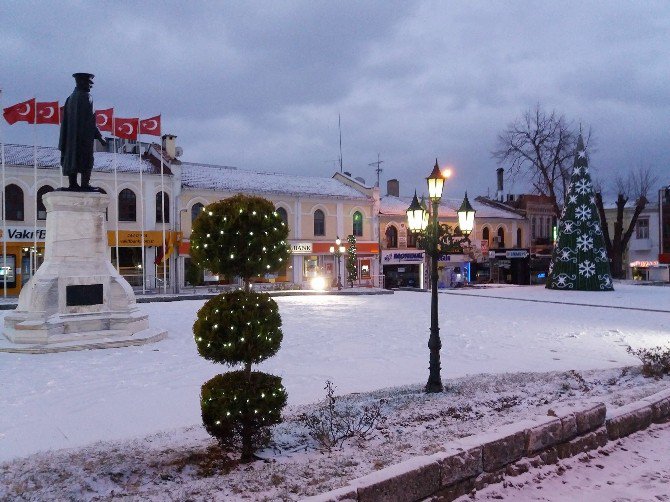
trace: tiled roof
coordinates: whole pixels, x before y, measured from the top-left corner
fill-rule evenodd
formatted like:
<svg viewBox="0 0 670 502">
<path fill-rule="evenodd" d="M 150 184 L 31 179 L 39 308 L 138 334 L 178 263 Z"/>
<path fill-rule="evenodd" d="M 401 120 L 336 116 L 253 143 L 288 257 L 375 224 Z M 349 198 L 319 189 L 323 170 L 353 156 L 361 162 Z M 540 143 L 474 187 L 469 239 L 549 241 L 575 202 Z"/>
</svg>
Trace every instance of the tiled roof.
<svg viewBox="0 0 670 502">
<path fill-rule="evenodd" d="M 330 197 L 366 200 L 366 196 L 358 191 L 332 178 L 315 177 L 253 171 L 221 166 L 183 162 L 181 166 L 182 170 L 182 186 L 186 189 L 195 189 L 249 193 L 259 193 Z"/>
<path fill-rule="evenodd" d="M 386 195 L 381 197 L 380 206 L 380 213 L 388 215 L 400 215 L 404 216 L 411 202 L 412 197 L 398 197 Z M 475 209 L 477 218 L 493 218 L 523 220 L 522 216 L 514 212 L 495 208 L 482 204 L 470 198 L 471 205 Z M 439 209 L 439 217 L 457 219 L 457 211 L 460 207 L 462 203 L 462 199 L 442 199 Z"/>
<path fill-rule="evenodd" d="M 33 146 L 29 145 L 4 144 L 6 165 L 21 166 L 32 168 L 34 164 L 34 159 Z M 38 168 L 47 169 L 56 169 L 60 168 L 60 151 L 54 147 L 48 147 L 38 146 L 36 154 Z M 117 172 L 135 172 L 139 173 L 139 163 L 137 155 L 125 154 L 117 154 L 116 158 Z M 114 154 L 107 152 L 94 152 L 94 171 L 107 172 L 113 172 L 114 168 Z M 142 160 L 141 162 L 143 173 L 150 173 L 154 172 L 153 166 L 149 162 Z"/>
</svg>

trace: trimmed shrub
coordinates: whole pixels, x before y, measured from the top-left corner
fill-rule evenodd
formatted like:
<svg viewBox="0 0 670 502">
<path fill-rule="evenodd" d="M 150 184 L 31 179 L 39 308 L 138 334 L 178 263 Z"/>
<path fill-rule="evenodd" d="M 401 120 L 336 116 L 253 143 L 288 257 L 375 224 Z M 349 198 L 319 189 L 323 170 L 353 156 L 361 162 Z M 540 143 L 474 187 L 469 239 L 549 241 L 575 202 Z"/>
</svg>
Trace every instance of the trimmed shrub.
<svg viewBox="0 0 670 502">
<path fill-rule="evenodd" d="M 276 354 L 280 347 L 283 336 L 281 329 L 281 319 L 276 302 L 267 294 L 242 291 L 237 291 L 217 296 L 207 301 L 197 314 L 197 319 L 193 327 L 197 348 L 201 356 L 209 360 L 229 365 L 258 363 Z"/>
<path fill-rule="evenodd" d="M 205 209 L 194 221 L 190 240 L 191 258 L 201 267 L 230 278 L 238 276 L 246 280 L 252 277 L 274 272 L 287 263 L 291 251 L 286 240 L 288 236 L 288 226 L 284 223 L 271 202 L 260 197 L 238 195 L 209 205 Z"/>
<path fill-rule="evenodd" d="M 242 461 L 252 460 L 253 451 L 266 445 L 269 438 L 268 426 L 281 422 L 281 410 L 286 405 L 287 395 L 280 377 L 260 372 L 235 371 L 215 376 L 201 387 L 201 409 L 203 423 L 208 433 L 215 437 L 223 447 L 242 447 Z"/>
<path fill-rule="evenodd" d="M 627 352 L 638 357 L 642 363 L 642 372 L 644 376 L 649 377 L 662 378 L 664 374 L 670 374 L 670 347 L 665 347 L 659 346 L 652 348 L 646 348 L 634 349 L 629 346 Z"/>
</svg>

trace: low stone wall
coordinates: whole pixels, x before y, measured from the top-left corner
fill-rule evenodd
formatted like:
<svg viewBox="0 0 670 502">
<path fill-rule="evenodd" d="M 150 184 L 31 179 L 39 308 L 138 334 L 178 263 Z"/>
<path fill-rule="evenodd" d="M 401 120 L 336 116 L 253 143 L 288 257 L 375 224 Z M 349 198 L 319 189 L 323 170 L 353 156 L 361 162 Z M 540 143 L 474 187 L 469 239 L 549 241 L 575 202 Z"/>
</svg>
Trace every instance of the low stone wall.
<svg viewBox="0 0 670 502">
<path fill-rule="evenodd" d="M 345 487 L 303 500 L 313 502 L 330 502 L 343 501 L 370 502 L 374 501 L 395 502 L 417 501 L 428 498 L 432 501 L 450 501 L 475 489 L 480 489 L 489 484 L 502 481 L 504 477 L 518 475 L 534 467 L 555 463 L 562 459 L 605 446 L 608 441 L 615 440 L 647 427 L 652 423 L 661 423 L 670 419 L 670 389 L 608 412 L 604 403 L 596 403 L 580 408 L 564 408 L 550 411 L 550 415 L 522 421 L 497 428 L 492 431 L 463 438 L 447 443 L 445 451 L 429 456 L 418 456 L 351 481 Z"/>
</svg>

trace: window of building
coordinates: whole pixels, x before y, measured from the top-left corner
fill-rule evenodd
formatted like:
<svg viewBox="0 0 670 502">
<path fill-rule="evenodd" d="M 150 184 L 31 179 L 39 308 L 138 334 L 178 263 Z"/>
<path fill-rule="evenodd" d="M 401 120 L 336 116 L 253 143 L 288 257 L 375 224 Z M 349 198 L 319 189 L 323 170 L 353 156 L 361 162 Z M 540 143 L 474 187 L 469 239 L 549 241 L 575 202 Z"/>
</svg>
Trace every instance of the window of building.
<svg viewBox="0 0 670 502">
<path fill-rule="evenodd" d="M 163 192 L 158 192 L 156 195 L 156 222 L 159 223 L 165 221 L 165 223 L 169 223 L 169 217 L 170 213 L 169 208 L 169 197 L 167 193 Z M 163 221 L 163 217 L 165 218 Z"/>
<path fill-rule="evenodd" d="M 517 229 L 516 236 L 516 246 L 517 248 L 521 248 L 522 246 L 522 231 L 521 229 Z"/>
<path fill-rule="evenodd" d="M 531 237 L 532 239 L 536 239 L 537 237 L 537 221 L 536 217 L 533 216 L 531 219 Z"/>
<path fill-rule="evenodd" d="M 482 240 L 489 242 L 490 238 L 490 231 L 488 227 L 484 227 L 482 230 Z"/>
<path fill-rule="evenodd" d="M 277 213 L 285 224 L 288 225 L 288 215 L 286 209 L 285 209 L 282 207 L 278 207 L 276 210 Z"/>
<path fill-rule="evenodd" d="M 118 217 L 119 221 L 127 221 L 129 222 L 136 221 L 136 195 L 131 189 L 124 189 L 119 193 L 118 204 Z"/>
<path fill-rule="evenodd" d="M 504 236 L 504 229 L 501 227 L 499 227 L 497 231 L 498 243 L 498 244 L 500 248 L 504 248 L 505 247 Z"/>
<path fill-rule="evenodd" d="M 359 237 L 363 236 L 363 217 L 361 212 L 357 211 L 353 214 L 353 235 Z"/>
<path fill-rule="evenodd" d="M 321 236 L 325 235 L 325 215 L 323 211 L 318 208 L 314 213 L 314 236 Z"/>
<path fill-rule="evenodd" d="M 407 247 L 412 248 L 416 248 L 417 246 L 417 234 L 416 234 L 408 229 L 407 230 Z"/>
<path fill-rule="evenodd" d="M 386 229 L 385 235 L 386 239 L 386 247 L 390 249 L 397 248 L 398 244 L 398 235 L 397 228 L 393 225 L 389 225 Z"/>
<path fill-rule="evenodd" d="M 5 187 L 5 215 L 7 220 L 24 221 L 24 197 L 23 190 L 15 184 L 10 184 Z"/>
<path fill-rule="evenodd" d="M 639 218 L 636 223 L 636 239 L 649 239 L 649 218 Z"/>
<path fill-rule="evenodd" d="M 199 202 L 194 204 L 191 208 L 191 222 L 193 223 L 199 214 L 203 211 L 205 206 L 201 203 L 200 204 Z"/>
<path fill-rule="evenodd" d="M 55 189 L 48 185 L 44 185 L 38 189 L 37 196 L 37 220 L 46 220 L 47 212 L 44 204 L 42 199 L 45 194 L 53 191 Z"/>
</svg>

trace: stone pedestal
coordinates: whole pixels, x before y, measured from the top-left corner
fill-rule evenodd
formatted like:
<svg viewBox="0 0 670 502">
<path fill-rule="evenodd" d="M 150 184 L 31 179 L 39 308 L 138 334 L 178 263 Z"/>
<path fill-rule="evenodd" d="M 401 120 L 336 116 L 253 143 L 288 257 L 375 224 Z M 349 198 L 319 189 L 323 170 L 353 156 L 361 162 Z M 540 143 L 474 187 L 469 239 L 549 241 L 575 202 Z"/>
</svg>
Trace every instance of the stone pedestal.
<svg viewBox="0 0 670 502">
<path fill-rule="evenodd" d="M 148 317 L 139 310 L 131 287 L 112 265 L 109 259 L 105 215 L 110 198 L 107 194 L 88 192 L 53 191 L 44 195 L 43 199 L 47 212 L 46 228 L 45 261 L 20 293 L 17 309 L 5 317 L 4 336 L 17 347 L 10 351 L 31 352 L 45 352 L 91 348 L 113 347 L 151 342 L 164 338 L 167 332 L 149 328 Z M 8 350 L 6 342 L 0 346 L 0 350 Z"/>
</svg>

